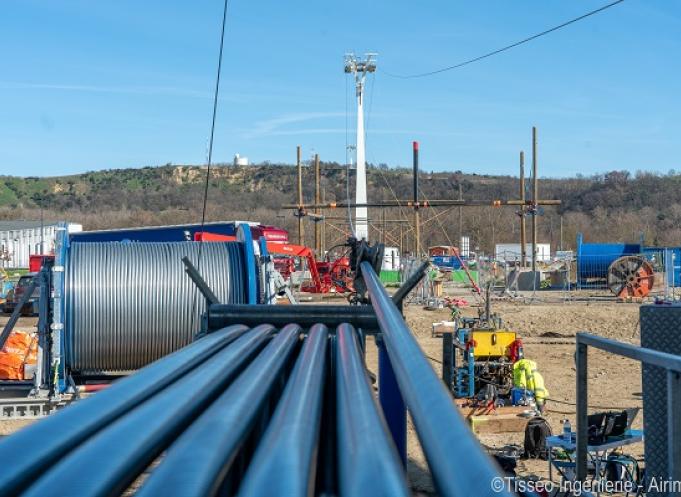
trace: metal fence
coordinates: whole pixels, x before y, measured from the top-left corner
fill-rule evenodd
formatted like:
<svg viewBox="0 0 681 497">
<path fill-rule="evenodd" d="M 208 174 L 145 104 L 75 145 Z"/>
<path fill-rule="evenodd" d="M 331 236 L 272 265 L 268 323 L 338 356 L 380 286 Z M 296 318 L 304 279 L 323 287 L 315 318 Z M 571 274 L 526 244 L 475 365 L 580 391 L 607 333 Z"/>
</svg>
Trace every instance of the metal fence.
<svg viewBox="0 0 681 497">
<path fill-rule="evenodd" d="M 529 302 L 567 301 L 578 300 L 612 300 L 621 296 L 620 292 L 625 296 L 639 297 L 639 295 L 624 295 L 622 284 L 629 279 L 643 277 L 644 282 L 652 287 L 649 292 L 644 292 L 646 297 L 651 298 L 662 297 L 668 300 L 675 300 L 681 296 L 681 250 L 672 248 L 643 248 L 642 252 L 623 255 L 619 253 L 609 253 L 556 258 L 546 261 L 537 261 L 537 275 L 531 272 L 527 261 L 527 267 L 523 268 L 519 257 L 514 258 L 512 254 L 501 254 L 502 258 L 494 259 L 482 258 L 476 261 L 476 270 L 472 272 L 475 279 L 482 286 L 489 281 L 493 281 L 496 295 L 519 298 Z M 455 286 L 470 286 L 468 279 L 452 273 L 451 279 Z M 631 262 L 619 270 L 613 263 L 627 256 Z M 637 262 L 643 263 L 640 267 Z"/>
<path fill-rule="evenodd" d="M 666 370 L 667 382 L 667 477 L 673 482 L 681 482 L 681 414 L 681 356 L 671 354 L 616 341 L 586 333 L 578 333 L 576 337 L 576 356 L 577 432 L 576 473 L 578 480 L 585 481 L 587 474 L 588 421 L 587 415 L 588 401 L 588 347 L 593 347 L 607 352 L 625 357 Z M 652 417 L 655 413 L 649 413 Z"/>
</svg>

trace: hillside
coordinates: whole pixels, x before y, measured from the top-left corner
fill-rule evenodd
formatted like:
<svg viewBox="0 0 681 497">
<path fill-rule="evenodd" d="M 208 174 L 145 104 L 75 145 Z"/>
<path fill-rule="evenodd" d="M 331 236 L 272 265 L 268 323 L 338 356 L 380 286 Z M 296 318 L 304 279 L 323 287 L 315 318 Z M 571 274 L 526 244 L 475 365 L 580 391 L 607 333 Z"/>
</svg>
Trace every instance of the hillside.
<svg viewBox="0 0 681 497">
<path fill-rule="evenodd" d="M 41 205 L 48 220 L 67 219 L 84 224 L 85 229 L 101 229 L 131 226 L 195 222 L 200 219 L 205 177 L 205 166 L 166 166 L 89 172 L 77 175 L 39 178 L 0 176 L 0 219 L 39 219 Z M 540 197 L 562 199 L 561 207 L 546 207 L 540 218 L 540 241 L 551 242 L 556 249 L 560 242 L 560 216 L 563 218 L 563 248 L 573 248 L 576 233 L 582 231 L 590 241 L 639 240 L 642 233 L 649 244 L 681 245 L 681 176 L 673 173 L 664 176 L 642 173 L 631 176 L 625 172 L 612 172 L 601 176 L 540 180 Z M 296 220 L 290 211 L 282 211 L 279 206 L 296 200 L 296 170 L 294 166 L 266 164 L 237 168 L 221 166 L 212 169 L 206 220 L 247 219 L 282 226 L 295 233 Z M 488 252 L 495 243 L 516 241 L 518 237 L 518 217 L 513 208 L 466 207 L 462 209 L 463 226 L 460 232 L 458 207 L 445 212 L 429 210 L 422 215 L 424 244 L 455 243 L 461 231 L 471 236 L 474 245 Z M 509 199 L 518 197 L 518 178 L 457 173 L 422 173 L 420 182 L 424 198 L 457 198 L 460 182 L 464 199 Z M 409 169 L 391 169 L 383 166 L 368 168 L 369 197 L 378 201 L 411 198 L 412 178 Z M 346 199 L 346 172 L 338 163 L 322 163 L 324 198 L 329 201 Z M 312 201 L 314 194 L 314 178 L 312 168 L 304 167 L 305 201 Z M 342 220 L 327 228 L 327 245 L 342 240 Z M 387 232 L 388 243 L 399 244 L 399 224 L 391 223 Z M 393 209 L 385 213 L 388 219 L 405 218 L 407 210 Z M 380 224 L 380 211 L 374 208 L 370 213 L 375 225 Z M 335 217 L 345 217 L 345 211 L 338 210 L 328 214 Z M 403 230 L 403 243 L 407 243 L 406 224 Z M 429 219 L 436 212 L 441 212 L 440 217 Z M 307 230 L 308 237 L 312 231 L 311 221 Z"/>
</svg>

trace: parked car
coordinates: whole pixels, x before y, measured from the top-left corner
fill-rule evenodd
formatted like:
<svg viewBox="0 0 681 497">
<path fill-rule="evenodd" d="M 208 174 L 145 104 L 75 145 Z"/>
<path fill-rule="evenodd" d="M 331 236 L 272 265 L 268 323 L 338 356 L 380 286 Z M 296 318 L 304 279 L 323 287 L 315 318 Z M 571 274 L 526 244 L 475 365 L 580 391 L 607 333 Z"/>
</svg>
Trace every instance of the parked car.
<svg viewBox="0 0 681 497">
<path fill-rule="evenodd" d="M 3 305 L 3 311 L 6 313 L 12 313 L 17 305 L 21 300 L 26 291 L 30 285 L 33 279 L 38 273 L 28 273 L 21 276 L 13 289 L 8 292 L 6 299 Z M 21 315 L 33 315 L 37 314 L 37 305 L 40 293 L 40 287 L 36 286 L 27 302 L 24 305 L 21 311 Z"/>
</svg>

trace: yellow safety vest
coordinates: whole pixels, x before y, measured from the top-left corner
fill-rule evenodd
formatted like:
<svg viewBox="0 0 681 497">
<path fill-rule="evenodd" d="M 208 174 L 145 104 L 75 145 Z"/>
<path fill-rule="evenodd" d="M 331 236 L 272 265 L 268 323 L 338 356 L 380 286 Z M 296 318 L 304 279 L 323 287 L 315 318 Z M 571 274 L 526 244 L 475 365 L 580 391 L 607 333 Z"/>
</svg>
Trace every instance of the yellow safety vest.
<svg viewBox="0 0 681 497">
<path fill-rule="evenodd" d="M 514 363 L 513 370 L 514 387 L 525 389 L 533 392 L 535 396 L 536 401 L 541 404 L 548 396 L 548 391 L 545 387 L 543 376 L 537 370 L 537 366 L 534 361 L 527 359 L 522 359 Z"/>
</svg>

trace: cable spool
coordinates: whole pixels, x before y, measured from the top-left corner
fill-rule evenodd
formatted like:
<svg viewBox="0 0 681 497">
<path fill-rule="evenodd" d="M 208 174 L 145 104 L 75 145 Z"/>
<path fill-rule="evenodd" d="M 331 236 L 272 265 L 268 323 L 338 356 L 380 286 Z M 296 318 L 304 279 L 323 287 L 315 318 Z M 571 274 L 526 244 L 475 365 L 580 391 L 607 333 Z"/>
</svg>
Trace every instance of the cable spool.
<svg viewBox="0 0 681 497">
<path fill-rule="evenodd" d="M 654 270 L 651 264 L 644 257 L 632 255 L 618 258 L 608 267 L 608 286 L 615 295 L 621 298 L 627 298 L 631 297 L 640 298 L 648 296 L 654 285 Z"/>
<path fill-rule="evenodd" d="M 202 252 L 199 271 L 221 302 L 237 304 L 247 302 L 247 271 L 244 244 L 239 242 L 205 243 L 190 242 L 124 243 L 72 243 L 66 258 L 65 294 L 66 298 L 66 361 L 71 371 L 83 374 L 115 373 L 135 370 L 190 343 L 200 327 L 201 316 L 205 310 L 205 301 L 185 272 L 181 258 L 187 256 L 196 265 Z"/>
</svg>

